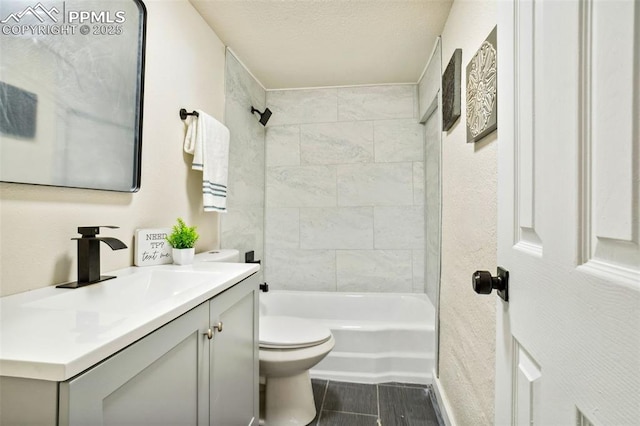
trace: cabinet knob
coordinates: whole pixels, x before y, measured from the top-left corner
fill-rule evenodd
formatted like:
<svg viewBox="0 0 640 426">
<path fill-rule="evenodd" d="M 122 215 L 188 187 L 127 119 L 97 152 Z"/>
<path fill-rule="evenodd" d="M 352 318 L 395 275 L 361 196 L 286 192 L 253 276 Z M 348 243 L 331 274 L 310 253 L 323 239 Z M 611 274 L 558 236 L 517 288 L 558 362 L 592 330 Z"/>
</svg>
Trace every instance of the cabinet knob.
<svg viewBox="0 0 640 426">
<path fill-rule="evenodd" d="M 218 322 L 214 327 L 218 332 L 222 332 L 223 330 L 223 324 L 222 322 Z"/>
<path fill-rule="evenodd" d="M 209 340 L 211 340 L 213 337 L 213 330 L 210 328 L 205 332 L 202 334 L 206 335 Z"/>
</svg>

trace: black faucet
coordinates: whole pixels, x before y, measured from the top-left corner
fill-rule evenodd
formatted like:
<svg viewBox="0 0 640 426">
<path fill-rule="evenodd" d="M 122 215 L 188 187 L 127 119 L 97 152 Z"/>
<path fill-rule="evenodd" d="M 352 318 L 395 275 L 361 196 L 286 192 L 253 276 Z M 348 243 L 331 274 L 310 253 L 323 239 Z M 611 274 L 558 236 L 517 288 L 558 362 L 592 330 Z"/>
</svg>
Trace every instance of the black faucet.
<svg viewBox="0 0 640 426">
<path fill-rule="evenodd" d="M 90 226 L 88 227 L 78 227 L 78 232 L 83 236 L 80 238 L 71 238 L 78 241 L 77 251 L 78 253 L 77 276 L 77 281 L 55 286 L 59 288 L 76 288 L 115 278 L 115 276 L 100 276 L 100 241 L 104 242 L 113 250 L 120 250 L 128 247 L 121 241 L 112 237 L 96 237 L 99 233 L 99 226 Z M 117 226 L 101 226 L 104 228 L 117 229 Z"/>
</svg>

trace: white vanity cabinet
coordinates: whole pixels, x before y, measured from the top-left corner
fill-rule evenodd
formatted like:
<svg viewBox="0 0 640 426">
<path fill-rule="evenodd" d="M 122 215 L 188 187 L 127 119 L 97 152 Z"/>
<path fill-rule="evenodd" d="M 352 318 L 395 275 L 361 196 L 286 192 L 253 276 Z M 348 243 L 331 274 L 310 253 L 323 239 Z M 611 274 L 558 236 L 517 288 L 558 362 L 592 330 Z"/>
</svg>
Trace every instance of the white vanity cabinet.
<svg viewBox="0 0 640 426">
<path fill-rule="evenodd" d="M 209 341 L 202 331 L 208 328 L 209 306 L 205 303 L 190 311 L 82 374 L 68 381 L 60 383 L 59 394 L 59 425 L 107 425 L 141 424 L 207 425 L 208 416 L 206 399 L 209 373 Z"/>
<path fill-rule="evenodd" d="M 258 423 L 258 365 L 257 324 L 258 318 L 257 295 L 258 283 L 255 274 L 188 312 L 76 378 L 60 384 L 59 426 L 108 425 L 184 425 L 245 426 Z"/>
<path fill-rule="evenodd" d="M 237 426 L 258 425 L 258 279 L 254 274 L 164 325 L 139 340 L 71 379 L 57 384 L 57 419 L 54 410 L 49 409 L 44 416 L 26 414 L 27 405 L 18 410 L 1 403 L 4 413 L 0 413 L 0 424 L 33 424 L 66 426 L 109 425 L 192 425 Z M 3 383 L 21 385 L 30 392 L 42 385 L 49 389 L 54 382 L 10 378 Z M 2 391 L 16 400 L 27 400 L 45 406 L 55 405 L 56 400 L 34 401 L 30 395 L 17 395 L 9 388 Z M 56 393 L 48 390 L 47 396 L 55 398 Z M 35 407 L 36 412 L 45 411 Z M 20 392 L 17 385 L 13 390 Z"/>
<path fill-rule="evenodd" d="M 238 285 L 226 291 L 222 297 L 217 297 L 211 300 L 209 309 L 213 335 L 211 346 L 209 392 L 210 424 L 216 426 L 235 426 L 258 425 L 259 418 L 258 381 L 259 358 L 258 331 L 258 277 L 254 275 L 248 288 Z"/>
</svg>

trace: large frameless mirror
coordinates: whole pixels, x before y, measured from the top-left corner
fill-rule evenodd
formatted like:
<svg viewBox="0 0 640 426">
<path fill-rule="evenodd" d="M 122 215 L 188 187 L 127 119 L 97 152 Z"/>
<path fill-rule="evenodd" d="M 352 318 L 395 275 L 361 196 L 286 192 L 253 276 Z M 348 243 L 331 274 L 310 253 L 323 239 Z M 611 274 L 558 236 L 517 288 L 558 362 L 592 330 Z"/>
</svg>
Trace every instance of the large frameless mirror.
<svg viewBox="0 0 640 426">
<path fill-rule="evenodd" d="M 1 0 L 0 8 L 0 180 L 10 182 L 134 192 L 140 187 L 142 113 L 146 11 L 142 2 L 137 0 L 79 0 L 49 1 Z"/>
</svg>

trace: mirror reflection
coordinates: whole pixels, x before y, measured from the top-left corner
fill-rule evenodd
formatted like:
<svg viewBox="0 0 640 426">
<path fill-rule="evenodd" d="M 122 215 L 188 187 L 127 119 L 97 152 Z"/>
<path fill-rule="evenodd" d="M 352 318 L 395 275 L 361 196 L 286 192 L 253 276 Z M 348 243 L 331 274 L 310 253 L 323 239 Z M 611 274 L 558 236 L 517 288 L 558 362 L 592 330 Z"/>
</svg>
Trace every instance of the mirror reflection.
<svg viewBox="0 0 640 426">
<path fill-rule="evenodd" d="M 143 3 L 133 0 L 1 1 L 0 10 L 0 175 L 1 181 L 133 192 L 139 188 L 140 172 L 145 9 Z"/>
</svg>

